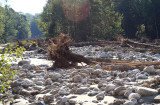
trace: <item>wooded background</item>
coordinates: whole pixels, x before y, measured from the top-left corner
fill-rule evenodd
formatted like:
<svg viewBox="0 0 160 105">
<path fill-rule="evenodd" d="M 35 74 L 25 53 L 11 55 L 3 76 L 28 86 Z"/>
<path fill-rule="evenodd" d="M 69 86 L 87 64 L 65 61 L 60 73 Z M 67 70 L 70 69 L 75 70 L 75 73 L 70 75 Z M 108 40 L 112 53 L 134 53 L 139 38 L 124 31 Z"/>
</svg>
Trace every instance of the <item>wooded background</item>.
<svg viewBox="0 0 160 105">
<path fill-rule="evenodd" d="M 160 36 L 160 0 L 48 0 L 46 5 L 42 13 L 35 16 L 32 16 L 28 14 L 17 13 L 11 8 L 7 6 L 3 7 L 0 7 L 0 35 L 1 43 L 10 41 L 17 38 L 18 39 L 34 38 L 41 37 L 43 32 L 43 38 L 58 36 L 61 32 L 70 35 L 74 40 L 79 41 L 87 41 L 91 39 L 113 39 L 118 36 L 124 36 L 128 38 L 140 39 L 142 37 L 146 37 L 152 39 L 158 39 Z M 38 30 L 37 23 L 39 28 Z"/>
</svg>

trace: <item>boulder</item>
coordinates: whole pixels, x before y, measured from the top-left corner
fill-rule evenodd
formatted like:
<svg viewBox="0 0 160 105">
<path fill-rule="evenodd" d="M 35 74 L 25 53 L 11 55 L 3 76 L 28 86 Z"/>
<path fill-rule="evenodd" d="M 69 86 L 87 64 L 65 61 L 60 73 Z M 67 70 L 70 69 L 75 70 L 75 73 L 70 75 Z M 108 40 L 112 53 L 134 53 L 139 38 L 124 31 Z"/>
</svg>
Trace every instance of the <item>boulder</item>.
<svg viewBox="0 0 160 105">
<path fill-rule="evenodd" d="M 148 96 L 157 95 L 158 93 L 158 91 L 154 89 L 143 87 L 137 87 L 136 89 L 136 93 L 138 93 L 142 96 Z"/>
</svg>

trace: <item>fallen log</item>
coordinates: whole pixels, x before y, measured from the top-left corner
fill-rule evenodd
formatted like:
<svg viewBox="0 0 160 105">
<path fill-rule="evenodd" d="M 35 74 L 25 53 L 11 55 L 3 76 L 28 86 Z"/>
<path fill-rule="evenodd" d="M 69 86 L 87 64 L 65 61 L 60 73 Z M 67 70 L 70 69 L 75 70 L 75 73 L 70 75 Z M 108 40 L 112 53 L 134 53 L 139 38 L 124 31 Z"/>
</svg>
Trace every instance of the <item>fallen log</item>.
<svg viewBox="0 0 160 105">
<path fill-rule="evenodd" d="M 125 63 L 125 61 L 119 62 L 119 61 L 115 63 L 113 63 L 113 62 L 109 64 L 102 64 L 102 68 L 105 70 L 118 70 L 122 71 L 131 70 L 137 68 L 141 69 L 142 71 L 144 67 L 145 66 L 149 66 L 153 65 L 158 66 L 155 68 L 159 68 L 160 66 L 159 67 L 160 63 L 160 62 L 141 62 L 135 61 L 137 62 L 132 61 L 134 62 L 128 62 L 127 64 L 127 60 Z"/>
<path fill-rule="evenodd" d="M 49 67 L 48 70 L 51 69 L 53 70 L 55 68 L 68 68 L 76 66 L 76 63 L 80 63 L 83 62 L 87 64 L 91 64 L 92 62 L 88 59 L 84 57 L 81 55 L 75 54 L 71 52 L 69 48 L 69 44 L 71 43 L 71 39 L 70 36 L 69 36 L 65 34 L 60 34 L 56 39 L 56 45 L 52 40 L 48 40 L 51 42 L 51 46 L 50 44 L 48 51 L 49 51 L 49 57 L 52 58 L 50 59 L 55 61 L 50 69 Z"/>
<path fill-rule="evenodd" d="M 124 64 L 122 65 L 135 66 L 139 66 L 144 65 L 148 66 L 155 65 L 160 65 L 160 62 L 140 62 L 138 63 L 134 63 Z"/>
<path fill-rule="evenodd" d="M 137 42 L 129 39 L 123 39 L 122 41 L 124 42 L 121 42 L 123 46 L 127 46 L 131 47 L 131 45 L 133 49 L 133 45 L 135 47 L 137 47 L 149 48 L 154 49 L 152 48 L 156 49 L 160 49 L 160 46 L 150 44 L 142 43 Z"/>
</svg>

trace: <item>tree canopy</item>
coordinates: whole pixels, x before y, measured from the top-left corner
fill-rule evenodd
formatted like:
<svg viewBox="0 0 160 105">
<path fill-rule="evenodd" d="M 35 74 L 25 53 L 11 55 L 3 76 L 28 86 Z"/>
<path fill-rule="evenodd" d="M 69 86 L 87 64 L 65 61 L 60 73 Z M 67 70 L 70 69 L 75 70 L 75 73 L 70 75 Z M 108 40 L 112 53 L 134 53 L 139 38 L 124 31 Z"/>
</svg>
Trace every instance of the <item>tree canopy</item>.
<svg viewBox="0 0 160 105">
<path fill-rule="evenodd" d="M 7 43 L 5 42 L 13 41 L 15 39 L 21 39 L 19 40 L 29 38 L 31 37 L 30 27 L 25 15 L 21 14 L 20 14 L 16 12 L 11 8 L 10 8 L 7 6 L 3 7 L 0 7 L 0 34 L 1 43 Z"/>
<path fill-rule="evenodd" d="M 121 23 L 122 17 L 119 13 L 114 10 L 114 2 L 111 0 L 62 0 L 48 0 L 40 19 L 37 20 L 39 27 L 43 32 L 46 37 L 53 37 L 59 34 L 60 33 L 65 33 L 71 35 L 76 41 L 86 40 L 90 38 L 98 38 L 105 39 L 109 38 L 122 34 L 123 31 L 121 27 Z"/>
</svg>

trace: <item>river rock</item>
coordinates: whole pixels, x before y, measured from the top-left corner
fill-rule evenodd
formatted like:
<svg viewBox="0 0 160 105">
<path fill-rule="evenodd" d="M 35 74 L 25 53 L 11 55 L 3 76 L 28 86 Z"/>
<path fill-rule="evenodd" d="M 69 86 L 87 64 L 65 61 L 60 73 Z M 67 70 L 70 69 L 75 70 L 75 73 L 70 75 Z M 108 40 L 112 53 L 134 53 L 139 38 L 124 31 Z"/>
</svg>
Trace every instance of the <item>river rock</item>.
<svg viewBox="0 0 160 105">
<path fill-rule="evenodd" d="M 93 75 L 101 76 L 102 74 L 102 69 L 97 69 L 93 71 Z"/>
<path fill-rule="evenodd" d="M 96 66 L 95 64 L 95 69 L 101 69 L 102 68 L 101 65 L 97 64 Z"/>
<path fill-rule="evenodd" d="M 57 81 L 61 76 L 61 74 L 59 73 L 54 72 L 56 73 L 49 73 L 49 77 L 54 81 Z"/>
<path fill-rule="evenodd" d="M 58 93 L 61 95 L 68 95 L 70 93 L 65 89 L 60 89 Z"/>
<path fill-rule="evenodd" d="M 103 100 L 105 95 L 103 94 L 105 93 L 100 93 L 96 96 L 97 100 Z"/>
<path fill-rule="evenodd" d="M 124 96 L 128 98 L 130 94 L 131 94 L 133 90 L 131 89 L 127 89 L 124 94 Z"/>
<path fill-rule="evenodd" d="M 116 87 L 116 85 L 112 84 L 108 84 L 105 89 L 105 92 L 108 92 L 114 90 Z"/>
<path fill-rule="evenodd" d="M 160 103 L 160 95 L 159 95 L 155 97 L 154 100 L 155 103 Z"/>
<path fill-rule="evenodd" d="M 21 66 L 25 64 L 30 64 L 31 62 L 32 61 L 25 59 L 27 60 L 22 60 L 18 62 L 18 65 Z"/>
<path fill-rule="evenodd" d="M 102 52 L 99 57 L 102 58 L 106 58 L 107 56 L 106 52 Z"/>
<path fill-rule="evenodd" d="M 76 75 L 74 76 L 73 76 L 72 80 L 74 81 L 72 82 L 78 83 L 76 82 L 81 82 L 83 79 L 81 75 Z"/>
<path fill-rule="evenodd" d="M 126 101 L 126 102 L 122 104 L 124 105 L 135 105 L 136 103 L 132 101 Z"/>
<path fill-rule="evenodd" d="M 45 95 L 44 94 L 43 99 L 45 103 L 49 103 L 53 101 L 54 101 L 54 95 Z"/>
<path fill-rule="evenodd" d="M 113 105 L 120 105 L 124 103 L 126 101 L 123 99 L 115 99 L 113 103 Z"/>
<path fill-rule="evenodd" d="M 122 86 L 118 86 L 120 87 L 116 87 L 113 91 L 113 95 L 118 95 L 120 91 L 125 90 L 126 90 L 126 88 Z"/>
<path fill-rule="evenodd" d="M 51 78 L 47 78 L 45 81 L 45 85 L 51 85 L 52 83 L 52 79 Z"/>
<path fill-rule="evenodd" d="M 29 64 L 25 64 L 21 67 L 24 69 L 31 70 L 32 68 L 33 67 Z"/>
<path fill-rule="evenodd" d="M 96 69 L 92 68 L 87 68 L 86 71 L 87 72 L 90 74 L 94 72 L 93 71 Z"/>
<path fill-rule="evenodd" d="M 158 69 L 157 71 L 156 69 L 156 74 L 159 75 L 160 75 L 160 69 Z"/>
<path fill-rule="evenodd" d="M 154 73 L 155 71 L 155 70 L 154 66 L 147 66 L 142 70 L 148 73 Z"/>
<path fill-rule="evenodd" d="M 148 96 L 157 95 L 158 93 L 158 91 L 154 89 L 143 87 L 137 87 L 136 92 L 137 93 L 138 93 L 142 96 Z"/>
<path fill-rule="evenodd" d="M 42 86 L 44 84 L 43 81 L 37 81 L 36 84 L 40 86 Z"/>
<path fill-rule="evenodd" d="M 94 91 L 91 92 L 87 95 L 90 96 L 94 96 L 98 94 L 100 92 Z"/>
<path fill-rule="evenodd" d="M 82 87 L 78 88 L 75 92 L 75 94 L 82 94 L 86 92 L 89 92 L 90 91 L 89 88 L 85 87 Z"/>
<path fill-rule="evenodd" d="M 128 98 L 130 100 L 133 98 L 137 99 L 137 100 L 141 98 L 141 95 L 137 93 L 131 93 Z"/>
<path fill-rule="evenodd" d="M 24 79 L 24 83 L 25 83 L 29 85 L 33 85 L 33 81 L 26 78 Z"/>
<path fill-rule="evenodd" d="M 148 79 L 148 77 L 144 74 L 139 74 L 139 76 L 138 74 L 136 78 L 139 79 Z"/>
<path fill-rule="evenodd" d="M 20 90 L 21 92 L 22 87 L 18 86 L 13 88 L 12 87 L 12 92 L 16 94 L 19 94 Z"/>
</svg>

